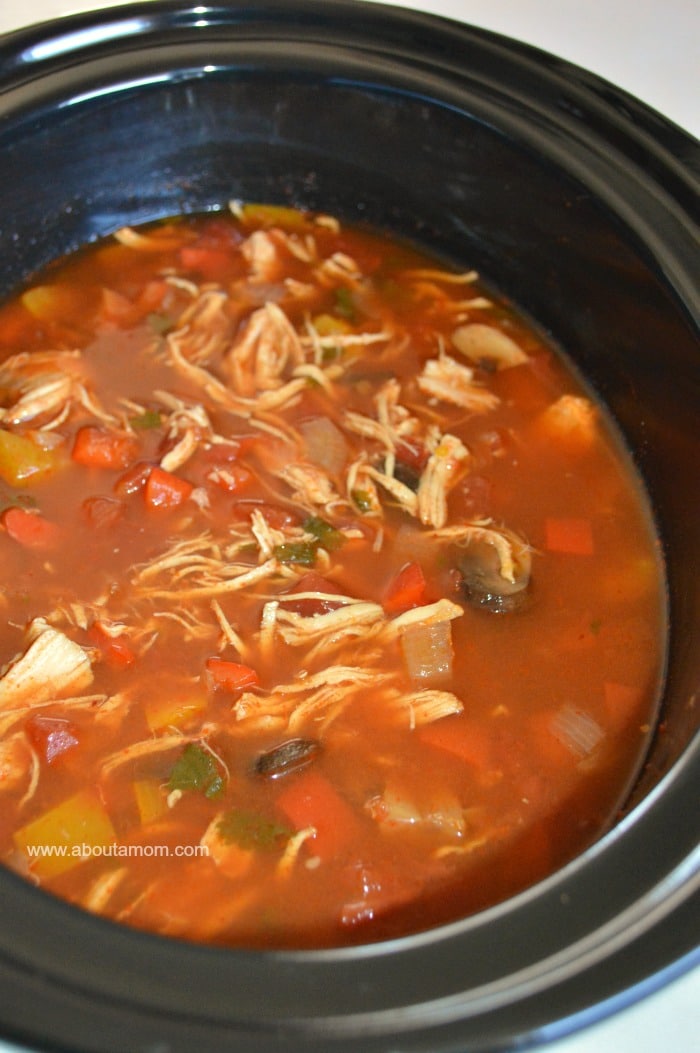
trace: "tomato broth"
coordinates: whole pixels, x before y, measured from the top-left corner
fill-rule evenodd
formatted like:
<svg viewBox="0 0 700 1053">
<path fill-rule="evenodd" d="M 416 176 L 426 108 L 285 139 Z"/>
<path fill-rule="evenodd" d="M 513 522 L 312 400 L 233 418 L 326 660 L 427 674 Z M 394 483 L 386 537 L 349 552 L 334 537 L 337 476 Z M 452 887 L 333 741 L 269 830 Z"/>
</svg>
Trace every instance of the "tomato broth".
<svg viewBox="0 0 700 1053">
<path fill-rule="evenodd" d="M 662 565 L 644 493 L 604 413 L 567 363 L 535 328 L 470 272 L 459 272 L 379 233 L 346 227 L 330 216 L 234 202 L 229 210 L 126 229 L 52 267 L 0 310 L 0 553 L 4 617 L 0 633 L 0 849 L 4 863 L 56 896 L 119 922 L 169 936 L 239 947 L 324 947 L 375 941 L 420 931 L 493 905 L 552 873 L 581 852 L 613 824 L 650 742 L 663 667 L 665 630 Z"/>
</svg>

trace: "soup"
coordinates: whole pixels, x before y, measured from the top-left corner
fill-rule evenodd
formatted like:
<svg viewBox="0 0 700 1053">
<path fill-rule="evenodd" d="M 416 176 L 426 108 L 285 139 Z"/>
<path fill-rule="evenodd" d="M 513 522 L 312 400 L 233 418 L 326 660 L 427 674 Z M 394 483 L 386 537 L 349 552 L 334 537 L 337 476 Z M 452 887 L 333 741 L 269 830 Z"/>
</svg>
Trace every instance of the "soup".
<svg viewBox="0 0 700 1053">
<path fill-rule="evenodd" d="M 0 848 L 4 863 L 54 895 L 119 922 L 169 936 L 242 947 L 320 947 L 379 941 L 450 922 L 507 898 L 563 866 L 613 824 L 650 741 L 663 662 L 663 592 L 660 559 L 643 493 L 600 408 L 540 333 L 478 281 L 375 232 L 343 227 L 335 218 L 278 207 L 232 203 L 230 210 L 130 228 L 57 264 L 0 310 L 0 476 L 3 627 L 0 636 Z"/>
</svg>

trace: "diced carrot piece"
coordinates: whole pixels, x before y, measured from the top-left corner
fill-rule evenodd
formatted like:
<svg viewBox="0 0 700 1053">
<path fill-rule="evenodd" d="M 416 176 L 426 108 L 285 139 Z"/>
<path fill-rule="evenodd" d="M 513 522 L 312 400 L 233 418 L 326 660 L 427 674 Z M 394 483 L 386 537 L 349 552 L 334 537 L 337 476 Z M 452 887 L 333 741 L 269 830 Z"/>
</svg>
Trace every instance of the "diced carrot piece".
<svg viewBox="0 0 700 1053">
<path fill-rule="evenodd" d="M 548 517 L 545 521 L 545 546 L 547 550 L 565 554 L 588 556 L 593 555 L 595 549 L 592 528 L 590 520 L 582 518 L 560 518 Z"/>
<path fill-rule="evenodd" d="M 421 566 L 415 562 L 406 563 L 390 583 L 386 592 L 383 605 L 386 613 L 399 613 L 425 603 L 426 581 Z"/>
<path fill-rule="evenodd" d="M 122 433 L 112 432 L 96 426 L 89 425 L 81 428 L 76 434 L 71 455 L 75 462 L 85 466 L 109 469 L 123 469 L 128 467 L 138 453 L 138 442 L 133 436 Z"/>
<path fill-rule="evenodd" d="M 193 490 L 192 484 L 176 475 L 157 466 L 152 469 L 146 481 L 144 492 L 146 503 L 151 509 L 170 509 L 178 506 L 188 499 Z"/>
<path fill-rule="evenodd" d="M 136 655 L 129 642 L 126 634 L 113 635 L 99 622 L 95 622 L 90 628 L 87 633 L 90 642 L 99 649 L 108 665 L 116 669 L 128 668 L 136 661 Z"/>
<path fill-rule="evenodd" d="M 6 510 L 2 515 L 2 522 L 8 535 L 17 542 L 27 548 L 45 549 L 54 546 L 60 538 L 60 530 L 57 525 L 37 512 L 18 507 L 13 507 Z"/>
<path fill-rule="evenodd" d="M 331 860 L 345 849 L 359 833 L 359 821 L 351 806 L 338 792 L 325 776 L 318 771 L 310 770 L 295 776 L 287 776 L 277 802 L 279 808 L 285 817 L 299 830 L 313 827 L 315 834 L 308 842 L 313 853 L 323 860 Z"/>
<path fill-rule="evenodd" d="M 260 681 L 257 672 L 247 665 L 226 660 L 215 655 L 206 660 L 206 679 L 209 687 L 214 690 L 219 689 L 230 691 L 241 690 L 250 687 L 259 685 Z"/>
<path fill-rule="evenodd" d="M 493 759 L 492 738 L 485 729 L 472 721 L 468 722 L 461 716 L 457 718 L 447 717 L 421 728 L 418 733 L 421 740 L 427 744 L 450 754 L 482 772 L 486 772 L 492 767 Z"/>
</svg>

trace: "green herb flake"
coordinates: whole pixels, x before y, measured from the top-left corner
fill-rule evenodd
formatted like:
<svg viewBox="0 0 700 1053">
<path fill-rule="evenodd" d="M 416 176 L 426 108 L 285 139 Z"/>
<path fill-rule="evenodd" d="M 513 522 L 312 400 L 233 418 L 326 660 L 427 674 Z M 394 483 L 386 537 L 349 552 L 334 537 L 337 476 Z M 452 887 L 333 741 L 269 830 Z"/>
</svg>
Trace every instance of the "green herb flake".
<svg viewBox="0 0 700 1053">
<path fill-rule="evenodd" d="M 342 317 L 353 323 L 356 319 L 357 312 L 352 292 L 346 286 L 340 286 L 334 290 L 335 308 L 336 312 Z"/>
<path fill-rule="evenodd" d="M 202 792 L 208 799 L 218 796 L 224 788 L 224 782 L 215 758 L 209 751 L 194 743 L 190 743 L 185 748 L 172 769 L 168 783 L 168 790 L 192 790 Z"/>
<path fill-rule="evenodd" d="M 273 555 L 283 564 L 296 564 L 306 566 L 313 566 L 316 559 L 316 550 L 318 545 L 318 541 L 302 541 L 298 542 L 287 542 L 276 545 L 273 551 Z"/>
<path fill-rule="evenodd" d="M 590 621 L 590 630 L 593 635 L 598 635 L 602 627 L 602 621 L 599 617 Z"/>
<path fill-rule="evenodd" d="M 132 417 L 128 420 L 133 429 L 144 430 L 154 429 L 160 426 L 161 422 L 161 414 L 156 410 L 147 410 L 140 414 Z"/>
<path fill-rule="evenodd" d="M 329 523 L 320 517 L 315 516 L 311 516 L 304 521 L 303 528 L 306 532 L 312 534 L 318 541 L 322 547 L 328 551 L 333 551 L 339 548 L 343 544 L 345 539 L 343 534 Z"/>
<path fill-rule="evenodd" d="M 370 513 L 373 509 L 373 503 L 370 494 L 364 490 L 358 489 L 352 491 L 351 497 L 358 510 L 363 513 Z"/>
<path fill-rule="evenodd" d="M 322 349 L 321 356 L 323 364 L 330 364 L 340 359 L 343 355 L 343 351 L 341 347 L 337 345 L 327 346 Z"/>
<path fill-rule="evenodd" d="M 294 831 L 257 813 L 239 809 L 235 809 L 224 813 L 217 824 L 217 831 L 219 835 L 226 843 L 235 844 L 246 850 L 261 849 L 269 850 L 275 848 L 280 841 L 287 840 Z"/>
<path fill-rule="evenodd" d="M 166 315 L 153 312 L 148 314 L 147 319 L 147 323 L 155 334 L 162 335 L 166 334 L 173 326 L 173 319 Z"/>
</svg>

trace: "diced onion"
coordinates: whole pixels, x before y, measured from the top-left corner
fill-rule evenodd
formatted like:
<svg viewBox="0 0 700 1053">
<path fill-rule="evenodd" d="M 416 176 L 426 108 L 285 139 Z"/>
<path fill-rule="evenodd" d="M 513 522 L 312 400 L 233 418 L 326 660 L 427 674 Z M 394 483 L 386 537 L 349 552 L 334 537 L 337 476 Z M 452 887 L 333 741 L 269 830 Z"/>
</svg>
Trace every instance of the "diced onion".
<svg viewBox="0 0 700 1053">
<path fill-rule="evenodd" d="M 443 620 L 430 624 L 420 624 L 408 627 L 401 633 L 401 647 L 406 668 L 412 682 L 422 686 L 443 684 L 451 678 L 453 654 L 451 632 L 451 624 L 449 620 Z"/>
<path fill-rule="evenodd" d="M 342 433 L 330 419 L 325 417 L 316 417 L 302 423 L 300 429 L 306 445 L 306 454 L 309 461 L 316 466 L 321 468 L 331 475 L 336 475 L 343 471 L 348 459 L 348 446 Z"/>
<path fill-rule="evenodd" d="M 558 740 L 575 754 L 581 757 L 586 757 L 594 751 L 606 734 L 602 728 L 592 717 L 571 705 L 565 704 L 554 716 L 550 725 L 551 732 Z"/>
</svg>

